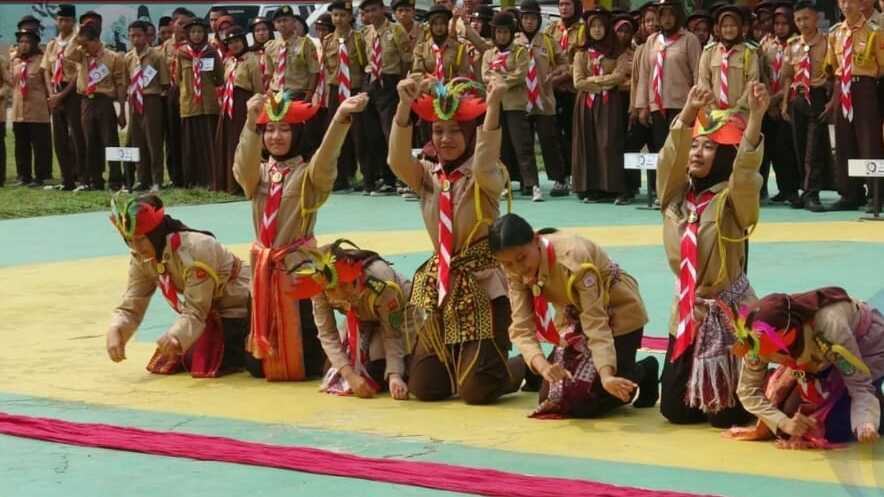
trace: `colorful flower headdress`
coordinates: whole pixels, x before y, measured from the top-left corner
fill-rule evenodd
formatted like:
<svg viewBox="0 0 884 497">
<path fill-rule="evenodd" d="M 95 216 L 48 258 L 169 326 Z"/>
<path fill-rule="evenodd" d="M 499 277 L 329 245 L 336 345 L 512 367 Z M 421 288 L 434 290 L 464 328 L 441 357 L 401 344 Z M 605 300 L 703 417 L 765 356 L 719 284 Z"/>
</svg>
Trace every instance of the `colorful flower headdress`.
<svg viewBox="0 0 884 497">
<path fill-rule="evenodd" d="M 277 123 L 298 124 L 305 122 L 313 117 L 319 111 L 319 106 L 303 101 L 295 100 L 289 91 L 283 90 L 270 95 L 256 122 L 259 125 L 265 125 L 271 122 Z"/>
<path fill-rule="evenodd" d="M 290 296 L 297 299 L 305 299 L 310 298 L 326 290 L 335 288 L 341 283 L 349 283 L 358 279 L 363 273 L 363 266 L 361 262 L 335 257 L 334 253 L 337 247 L 345 243 L 356 247 L 353 243 L 346 240 L 338 240 L 328 246 L 315 249 L 303 249 L 299 251 L 307 258 L 288 272 L 296 276 L 295 282 L 291 287 Z"/>
<path fill-rule="evenodd" d="M 793 327 L 789 327 L 785 332 L 781 333 L 774 327 L 762 321 L 754 319 L 755 314 L 750 312 L 747 306 L 741 306 L 738 312 L 735 306 L 729 305 L 719 301 L 718 305 L 731 323 L 736 342 L 732 348 L 732 352 L 739 357 L 744 357 L 748 355 L 751 359 L 756 359 L 760 356 L 769 356 L 774 353 L 780 353 L 789 354 L 789 347 L 794 343 L 799 331 Z"/>
<path fill-rule="evenodd" d="M 132 240 L 134 236 L 144 235 L 154 230 L 162 221 L 164 217 L 164 207 L 157 208 L 147 202 L 143 202 L 136 198 L 125 199 L 111 198 L 111 213 L 110 220 L 127 242 Z"/>
<path fill-rule="evenodd" d="M 707 136 L 713 141 L 721 145 L 736 145 L 740 143 L 746 126 L 746 122 L 745 118 L 738 108 L 730 108 L 732 109 L 712 110 L 707 114 L 701 111 L 698 115 L 693 128 L 693 137 L 702 136 Z"/>
<path fill-rule="evenodd" d="M 444 85 L 440 82 L 436 82 L 429 94 L 424 94 L 413 102 L 412 108 L 422 120 L 429 122 L 455 120 L 459 122 L 469 122 L 484 114 L 486 107 L 484 99 L 485 90 L 483 85 L 467 78 L 453 78 Z"/>
</svg>

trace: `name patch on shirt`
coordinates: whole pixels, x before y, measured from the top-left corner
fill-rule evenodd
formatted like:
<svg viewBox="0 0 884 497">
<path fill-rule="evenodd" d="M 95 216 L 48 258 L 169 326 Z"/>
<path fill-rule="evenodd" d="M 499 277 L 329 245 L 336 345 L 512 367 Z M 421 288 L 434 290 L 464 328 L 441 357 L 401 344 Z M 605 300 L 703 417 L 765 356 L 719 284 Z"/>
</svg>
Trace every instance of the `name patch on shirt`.
<svg viewBox="0 0 884 497">
<path fill-rule="evenodd" d="M 108 68 L 104 63 L 100 64 L 94 69 L 89 72 L 89 79 L 90 83 L 97 83 L 101 81 L 111 73 Z"/>
<path fill-rule="evenodd" d="M 156 75 L 157 71 L 153 66 L 147 65 L 142 67 L 142 87 L 147 87 Z"/>
<path fill-rule="evenodd" d="M 200 58 L 199 65 L 200 71 L 204 72 L 213 71 L 214 69 L 215 59 L 212 57 L 208 57 L 206 58 Z"/>
</svg>

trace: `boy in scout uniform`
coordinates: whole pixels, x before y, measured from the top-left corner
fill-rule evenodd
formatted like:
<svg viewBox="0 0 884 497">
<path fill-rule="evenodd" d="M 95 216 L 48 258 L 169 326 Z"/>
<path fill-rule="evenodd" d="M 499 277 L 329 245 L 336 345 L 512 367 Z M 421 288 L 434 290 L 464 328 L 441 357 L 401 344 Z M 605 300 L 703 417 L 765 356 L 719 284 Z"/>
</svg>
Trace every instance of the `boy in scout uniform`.
<svg viewBox="0 0 884 497">
<path fill-rule="evenodd" d="M 759 81 L 759 58 L 757 50 L 743 42 L 742 29 L 746 21 L 740 8 L 729 4 L 717 10 L 716 17 L 719 33 L 719 42 L 706 45 L 702 53 L 699 63 L 698 84 L 702 87 L 711 90 L 716 99 L 715 107 L 721 109 L 745 106 L 745 91 L 750 83 Z"/>
<path fill-rule="evenodd" d="M 56 26 L 59 34 L 48 42 L 44 55 L 42 66 L 48 80 L 49 96 L 49 107 L 52 114 L 52 125 L 55 154 L 61 170 L 62 180 L 61 189 L 67 191 L 73 190 L 84 171 L 85 161 L 85 143 L 80 118 L 80 98 L 76 91 L 76 64 L 64 59 L 64 52 L 68 45 L 74 43 L 76 35 L 74 31 L 76 10 L 74 5 L 62 3 L 56 13 Z"/>
<path fill-rule="evenodd" d="M 178 50 L 186 44 L 186 33 L 183 28 L 193 17 L 193 13 L 183 7 L 173 10 L 173 35 L 162 45 L 161 49 L 165 57 L 170 81 L 170 85 L 165 97 L 165 144 L 166 164 L 169 180 L 169 186 L 183 186 L 184 182 L 182 173 L 180 96 L 177 75 L 177 58 Z"/>
<path fill-rule="evenodd" d="M 124 55 L 128 84 L 130 125 L 128 138 L 132 144 L 140 149 L 140 161 L 137 169 L 138 183 L 133 189 L 140 191 L 149 189 L 153 192 L 158 191 L 163 182 L 163 129 L 164 125 L 162 96 L 169 84 L 168 69 L 163 53 L 159 50 L 149 46 L 146 37 L 147 22 L 135 21 L 129 25 L 128 36 L 132 49 Z"/>
<path fill-rule="evenodd" d="M 66 59 L 78 64 L 77 91 L 81 96 L 81 120 L 86 146 L 86 158 L 85 179 L 76 190 L 103 190 L 105 186 L 103 175 L 106 147 L 119 147 L 118 126 L 123 129 L 126 125 L 125 104 L 127 98 L 125 65 L 122 56 L 102 45 L 94 22 L 90 21 L 81 26 L 77 36 L 77 44 L 70 43 L 63 54 Z M 124 184 L 120 162 L 110 162 L 109 167 L 109 185 L 112 191 L 118 189 Z M 114 104 L 115 100 L 121 105 L 121 111 L 118 116 Z"/>
<path fill-rule="evenodd" d="M 415 13 L 414 0 L 393 0 L 391 4 L 391 8 L 397 21 L 403 28 L 408 35 L 410 47 L 410 52 L 413 52 L 418 43 L 428 35 L 427 27 L 415 21 L 414 17 Z"/>
<path fill-rule="evenodd" d="M 449 22 L 452 18 L 452 12 L 442 5 L 433 5 L 429 10 L 427 16 L 427 23 L 429 27 L 429 36 L 420 41 L 414 50 L 412 66 L 410 76 L 420 84 L 427 78 L 433 78 L 443 83 L 457 77 L 470 77 L 471 67 L 466 45 L 457 40 L 455 35 L 449 31 Z"/>
<path fill-rule="evenodd" d="M 827 178 L 831 177 L 832 160 L 830 140 L 826 121 L 820 121 L 827 103 L 828 75 L 826 71 L 828 44 L 826 36 L 818 31 L 818 12 L 815 2 L 804 0 L 795 5 L 794 18 L 799 34 L 789 39 L 785 55 L 781 87 L 786 93 L 780 103 L 780 111 L 784 119 L 790 120 L 793 128 L 793 143 L 799 163 L 801 186 L 805 191 L 801 200 L 805 209 L 814 212 L 822 212 L 826 209 L 820 203 L 819 192 L 825 188 Z"/>
<path fill-rule="evenodd" d="M 566 180 L 561 183 L 556 183 L 551 191 L 551 196 L 567 196 L 569 192 L 567 177 L 571 175 L 571 152 L 573 119 L 576 91 L 573 86 L 571 70 L 551 79 L 554 88 L 557 121 L 559 132 L 560 147 L 563 152 L 564 168 Z M 586 26 L 582 19 L 582 3 L 574 0 L 560 0 L 559 5 L 560 19 L 553 21 L 547 28 L 545 33 L 551 36 L 567 56 L 569 68 L 573 64 L 574 54 L 584 46 L 586 39 Z"/>
<path fill-rule="evenodd" d="M 273 22 L 275 28 L 280 34 L 281 38 L 269 40 L 263 47 L 267 56 L 267 65 L 266 69 L 270 74 L 270 89 L 274 92 L 284 89 L 293 90 L 295 98 L 310 101 L 316 88 L 319 69 L 319 62 L 315 46 L 307 36 L 299 36 L 296 30 L 295 16 L 292 10 L 288 5 L 284 5 L 274 13 Z"/>
<path fill-rule="evenodd" d="M 12 101 L 13 129 L 15 140 L 15 154 L 17 169 L 20 173 L 21 181 L 32 187 L 39 187 L 49 178 L 51 167 L 51 140 L 50 117 L 47 101 L 48 90 L 41 65 L 43 54 L 39 47 L 39 32 L 30 30 L 16 31 L 17 47 L 16 56 L 11 62 L 13 97 Z"/>
<path fill-rule="evenodd" d="M 833 27 L 828 36 L 828 64 L 834 72 L 836 87 L 827 109 L 835 114 L 836 152 L 840 199 L 830 206 L 830 210 L 855 210 L 866 203 L 866 194 L 862 179 L 848 177 L 848 159 L 880 159 L 884 154 L 882 142 L 882 124 L 878 99 L 877 80 L 884 72 L 884 37 L 879 28 L 862 15 L 859 0 L 840 0 L 839 5 L 845 19 Z"/>
</svg>

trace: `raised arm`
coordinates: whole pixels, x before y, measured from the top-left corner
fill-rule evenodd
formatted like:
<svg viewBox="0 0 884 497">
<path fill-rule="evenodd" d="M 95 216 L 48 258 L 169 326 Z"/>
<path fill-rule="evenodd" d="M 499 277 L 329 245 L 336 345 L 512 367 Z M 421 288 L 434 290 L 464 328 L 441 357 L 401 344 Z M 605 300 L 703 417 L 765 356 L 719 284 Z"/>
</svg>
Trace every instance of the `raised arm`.
<svg viewBox="0 0 884 497">
<path fill-rule="evenodd" d="M 668 136 L 664 145 L 659 154 L 657 165 L 657 190 L 661 204 L 661 210 L 664 211 L 676 194 L 684 189 L 687 184 L 687 168 L 692 138 L 692 127 L 698 113 L 702 108 L 713 101 L 712 93 L 708 90 L 695 85 L 690 91 L 684 108 L 680 114 L 673 122 Z"/>
<path fill-rule="evenodd" d="M 760 206 L 759 194 L 762 184 L 762 178 L 758 171 L 761 164 L 764 148 L 761 135 L 761 125 L 770 100 L 765 84 L 755 82 L 751 84 L 747 90 L 747 97 L 750 110 L 747 125 L 734 162 L 733 169 L 729 182 L 728 202 L 733 208 L 738 226 L 746 230 L 758 221 Z"/>
<path fill-rule="evenodd" d="M 411 106 L 415 99 L 420 95 L 419 84 L 413 79 L 408 78 L 400 81 L 397 87 L 398 94 L 400 98 L 392 125 L 388 155 L 387 160 L 394 174 L 405 183 L 414 191 L 419 194 L 423 191 L 425 170 L 418 160 L 413 157 L 411 151 L 413 126 L 410 121 L 411 117 Z"/>
</svg>

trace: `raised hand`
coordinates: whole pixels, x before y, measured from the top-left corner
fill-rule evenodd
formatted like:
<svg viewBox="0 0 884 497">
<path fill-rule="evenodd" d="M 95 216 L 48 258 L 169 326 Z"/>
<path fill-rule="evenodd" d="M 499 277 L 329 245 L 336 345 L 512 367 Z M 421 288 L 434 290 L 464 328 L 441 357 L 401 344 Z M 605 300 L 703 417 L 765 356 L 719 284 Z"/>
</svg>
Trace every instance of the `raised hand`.
<svg viewBox="0 0 884 497">
<path fill-rule="evenodd" d="M 410 106 L 418 97 L 420 93 L 420 88 L 417 82 L 410 78 L 401 79 L 397 86 L 397 91 L 399 96 L 400 102 Z"/>
<path fill-rule="evenodd" d="M 369 101 L 367 93 L 363 92 L 349 97 L 341 103 L 337 111 L 338 114 L 342 116 L 348 116 L 351 114 L 363 112 Z"/>
</svg>

